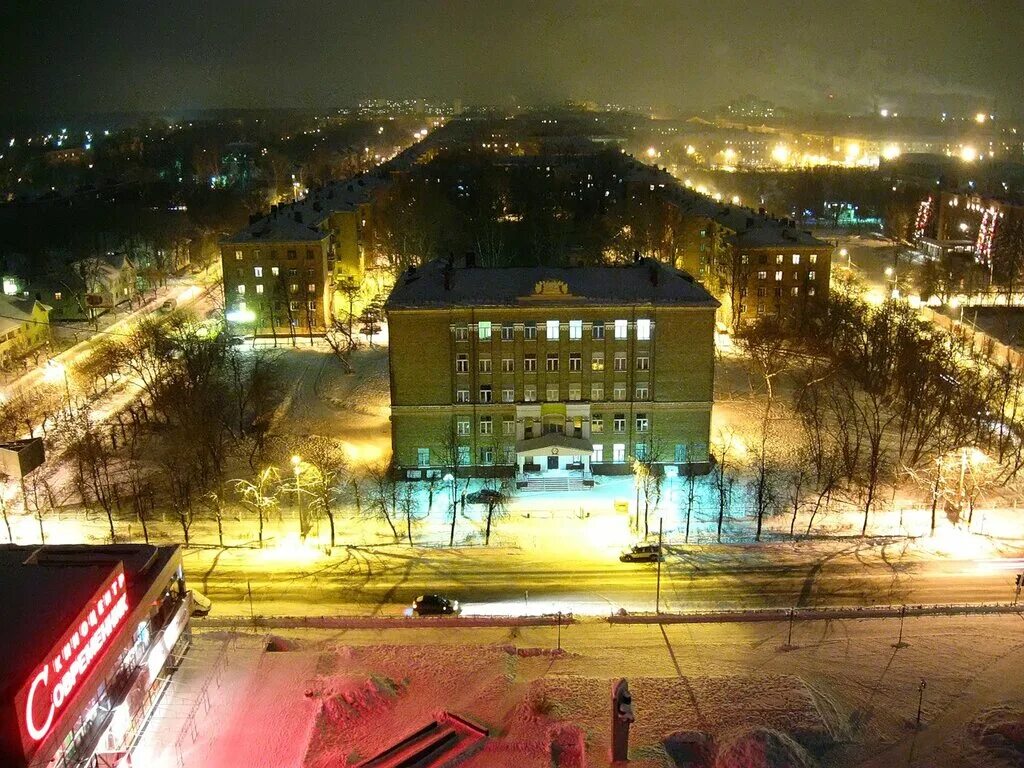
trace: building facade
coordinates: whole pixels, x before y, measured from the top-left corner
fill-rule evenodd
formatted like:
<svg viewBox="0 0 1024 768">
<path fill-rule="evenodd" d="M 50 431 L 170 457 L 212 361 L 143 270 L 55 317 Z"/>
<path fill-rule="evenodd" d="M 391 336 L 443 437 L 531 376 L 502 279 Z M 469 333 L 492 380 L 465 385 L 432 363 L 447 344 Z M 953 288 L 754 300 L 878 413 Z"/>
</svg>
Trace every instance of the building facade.
<svg viewBox="0 0 1024 768">
<path fill-rule="evenodd" d="M 51 308 L 37 300 L 15 296 L 0 297 L 0 366 L 5 366 L 11 362 L 19 359 L 48 343 L 50 339 L 50 330 L 49 317 Z"/>
<path fill-rule="evenodd" d="M 713 336 L 717 301 L 688 274 L 646 258 L 627 266 L 551 268 L 476 268 L 439 260 L 406 272 L 398 281 L 385 306 L 389 326 L 393 461 L 402 476 L 415 479 L 446 474 L 541 476 L 578 472 L 582 475 L 627 473 L 633 459 L 694 472 L 707 470 L 714 362 Z"/>
<path fill-rule="evenodd" d="M 827 300 L 830 282 L 832 246 L 794 227 L 749 228 L 735 235 L 732 246 L 735 252 L 732 256 L 734 273 L 731 297 L 734 321 L 748 321 L 767 316 L 785 317 L 803 314 L 811 304 Z"/>
<path fill-rule="evenodd" d="M 93 768 L 97 766 L 131 765 L 131 751 L 156 704 L 190 644 L 191 600 L 183 581 L 180 548 L 130 544 L 103 546 L 0 546 L 0 605 L 9 621 L 0 643 L 5 662 L 0 674 L 0 765 L 21 768 Z"/>
</svg>

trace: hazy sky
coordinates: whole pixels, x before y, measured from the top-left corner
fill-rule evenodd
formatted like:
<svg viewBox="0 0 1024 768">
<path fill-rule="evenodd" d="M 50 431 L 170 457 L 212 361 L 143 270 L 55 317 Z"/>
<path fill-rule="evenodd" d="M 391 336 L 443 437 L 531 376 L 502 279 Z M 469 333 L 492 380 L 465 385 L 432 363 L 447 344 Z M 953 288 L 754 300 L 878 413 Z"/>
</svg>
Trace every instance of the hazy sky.
<svg viewBox="0 0 1024 768">
<path fill-rule="evenodd" d="M 969 106 L 995 104 L 1001 112 L 1024 111 L 1024 0 L 845 2 L 773 2 L 769 0 L 688 2 L 516 1 L 340 0 L 208 0 L 204 2 L 81 0 L 9 0 L 0 7 L 0 112 L 72 113 L 140 109 L 164 111 L 208 107 L 330 107 L 366 96 L 427 96 L 476 102 L 536 102 L 576 98 L 634 104 L 712 106 L 750 92 L 785 105 L 821 107 L 832 92 L 836 103 L 867 110 L 874 103 Z"/>
</svg>

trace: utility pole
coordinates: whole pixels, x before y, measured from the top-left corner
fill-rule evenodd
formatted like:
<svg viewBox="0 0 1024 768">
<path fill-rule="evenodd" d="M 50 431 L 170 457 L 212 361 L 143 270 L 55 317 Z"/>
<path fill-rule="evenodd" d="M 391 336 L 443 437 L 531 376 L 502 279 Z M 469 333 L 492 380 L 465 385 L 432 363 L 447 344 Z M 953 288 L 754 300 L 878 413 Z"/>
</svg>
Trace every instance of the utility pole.
<svg viewBox="0 0 1024 768">
<path fill-rule="evenodd" d="M 787 642 L 786 647 L 788 648 L 792 648 L 792 635 L 794 619 L 794 609 L 790 607 L 789 614 L 789 621 Z"/>
<path fill-rule="evenodd" d="M 907 646 L 902 640 L 904 621 L 906 609 L 906 605 L 901 605 L 900 616 L 899 632 L 898 641 L 893 647 L 899 649 Z"/>
<path fill-rule="evenodd" d="M 916 726 L 919 730 L 920 727 L 923 704 L 923 696 L 927 683 L 923 678 L 919 685 L 919 703 L 917 711 Z"/>
<path fill-rule="evenodd" d="M 663 518 L 659 516 L 659 532 L 657 556 L 657 570 L 656 593 L 656 614 L 660 614 L 660 589 L 661 575 L 662 553 L 663 523 Z"/>
</svg>

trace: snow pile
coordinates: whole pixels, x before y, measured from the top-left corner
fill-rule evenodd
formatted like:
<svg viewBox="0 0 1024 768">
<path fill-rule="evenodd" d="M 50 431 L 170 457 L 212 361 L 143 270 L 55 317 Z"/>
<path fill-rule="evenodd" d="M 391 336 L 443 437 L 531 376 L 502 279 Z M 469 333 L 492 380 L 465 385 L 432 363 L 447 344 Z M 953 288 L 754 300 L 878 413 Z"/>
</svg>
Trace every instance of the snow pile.
<svg viewBox="0 0 1024 768">
<path fill-rule="evenodd" d="M 982 712 L 970 725 L 970 732 L 979 750 L 984 753 L 984 764 L 1012 767 L 1024 766 L 1024 709 L 1018 706 L 1002 705 Z"/>
<path fill-rule="evenodd" d="M 551 764 L 557 768 L 586 768 L 586 735 L 580 728 L 572 725 L 561 725 L 553 728 L 549 731 Z"/>
<path fill-rule="evenodd" d="M 268 652 L 286 652 L 296 650 L 297 644 L 292 640 L 275 635 L 271 635 L 266 638 L 265 650 Z"/>
<path fill-rule="evenodd" d="M 715 757 L 714 768 L 816 768 L 817 764 L 804 748 L 786 734 L 767 728 L 747 728 L 734 731 L 728 734 L 721 740 Z"/>
<path fill-rule="evenodd" d="M 702 766 L 710 764 L 714 749 L 713 740 L 709 734 L 697 731 L 679 731 L 664 738 L 663 745 L 665 752 L 672 761 L 672 765 L 679 768 L 695 766 Z"/>
</svg>

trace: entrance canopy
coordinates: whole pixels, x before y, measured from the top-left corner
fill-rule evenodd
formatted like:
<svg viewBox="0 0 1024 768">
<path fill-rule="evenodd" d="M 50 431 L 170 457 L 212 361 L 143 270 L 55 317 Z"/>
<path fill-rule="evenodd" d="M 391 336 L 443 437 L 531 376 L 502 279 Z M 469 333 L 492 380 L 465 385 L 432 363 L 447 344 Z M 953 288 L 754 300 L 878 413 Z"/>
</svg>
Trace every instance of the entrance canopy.
<svg viewBox="0 0 1024 768">
<path fill-rule="evenodd" d="M 533 438 L 516 441 L 516 451 L 519 456 L 528 456 L 532 457 L 557 455 L 574 456 L 590 456 L 593 450 L 593 446 L 591 442 L 585 439 L 568 436 L 562 433 L 552 432 Z"/>
</svg>

